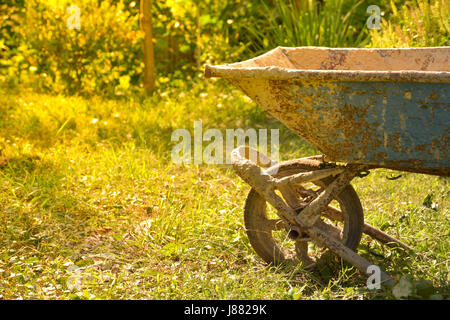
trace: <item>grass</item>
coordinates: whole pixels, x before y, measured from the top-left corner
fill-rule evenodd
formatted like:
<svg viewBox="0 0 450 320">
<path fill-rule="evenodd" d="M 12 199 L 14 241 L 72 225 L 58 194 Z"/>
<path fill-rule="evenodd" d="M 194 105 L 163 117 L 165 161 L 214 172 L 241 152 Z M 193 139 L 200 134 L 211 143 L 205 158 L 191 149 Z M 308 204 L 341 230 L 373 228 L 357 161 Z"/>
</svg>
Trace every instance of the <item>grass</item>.
<svg viewBox="0 0 450 320">
<path fill-rule="evenodd" d="M 369 40 L 367 32 L 358 25 L 359 21 L 355 20 L 356 10 L 364 2 L 360 1 L 356 1 L 331 0 L 324 2 L 305 0 L 292 0 L 288 1 L 274 1 L 274 8 L 263 2 L 263 15 L 268 18 L 262 22 L 259 26 L 251 26 L 245 27 L 249 34 L 256 39 L 251 43 L 257 46 L 261 52 L 265 52 L 270 49 L 279 46 L 286 46 L 290 47 L 307 46 L 344 47 L 362 47 L 367 44 Z"/>
<path fill-rule="evenodd" d="M 332 273 L 308 273 L 298 268 L 269 268 L 256 255 L 248 242 L 243 225 L 243 203 L 249 187 L 226 166 L 202 165 L 174 165 L 170 159 L 172 131 L 179 128 L 193 129 L 193 120 L 203 120 L 203 128 L 280 128 L 281 158 L 286 159 L 315 154 L 315 150 L 270 118 L 244 96 L 221 81 L 206 85 L 201 83 L 188 88 L 184 83 L 158 93 L 151 99 L 132 98 L 114 101 L 94 97 L 90 99 L 39 94 L 24 90 L 8 91 L 1 89 L 0 98 L 0 163 L 0 298 L 5 299 L 391 299 L 391 292 L 366 290 L 365 280 L 354 267 L 338 265 Z M 401 239 L 413 247 L 418 255 L 410 256 L 386 249 L 364 236 L 359 249 L 361 254 L 384 268 L 398 281 L 403 274 L 432 281 L 434 293 L 448 299 L 449 261 L 449 196 L 448 179 L 405 172 L 400 180 L 390 181 L 385 178 L 396 172 L 377 169 L 364 179 L 355 179 L 353 184 L 361 198 L 368 222 Z"/>
<path fill-rule="evenodd" d="M 439 0 L 435 1 L 417 0 L 409 1 L 400 6 L 396 6 L 392 1 L 389 8 L 392 12 L 389 18 L 382 21 L 380 30 L 373 29 L 371 32 L 371 42 L 370 46 L 376 48 L 382 48 L 401 47 L 405 48 L 412 47 L 429 47 L 446 46 L 450 45 L 450 22 L 449 18 L 450 14 L 450 5 L 447 1 Z"/>
</svg>

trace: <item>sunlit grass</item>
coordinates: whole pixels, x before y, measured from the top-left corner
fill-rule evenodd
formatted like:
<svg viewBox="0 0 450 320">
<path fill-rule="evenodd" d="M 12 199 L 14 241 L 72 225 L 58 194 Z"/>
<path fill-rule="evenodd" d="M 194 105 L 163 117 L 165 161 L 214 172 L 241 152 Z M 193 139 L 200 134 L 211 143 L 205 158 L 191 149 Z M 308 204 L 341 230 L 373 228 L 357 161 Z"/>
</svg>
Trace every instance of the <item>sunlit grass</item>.
<svg viewBox="0 0 450 320">
<path fill-rule="evenodd" d="M 275 121 L 270 119 L 243 95 L 219 81 L 210 86 L 198 85 L 159 92 L 151 99 L 138 98 L 119 101 L 43 95 L 30 92 L 0 93 L 0 187 L 0 297 L 6 299 L 332 299 L 391 298 L 389 293 L 367 291 L 363 277 L 353 268 L 337 265 L 331 274 L 306 272 L 300 268 L 268 268 L 254 252 L 249 243 L 243 225 L 243 203 L 249 187 L 226 166 L 176 165 L 170 161 L 172 131 L 179 128 L 193 129 L 193 120 L 202 120 L 204 128 L 280 128 L 281 156 L 285 159 L 315 154 L 315 149 L 307 145 Z M 363 204 L 367 221 L 410 244 L 420 256 L 406 256 L 384 248 L 367 238 L 361 242 L 360 251 L 364 256 L 382 266 L 397 279 L 403 274 L 431 280 L 438 293 L 448 298 L 449 242 L 448 179 L 409 173 L 394 182 L 386 179 L 392 172 L 385 170 L 376 170 L 367 177 L 353 182 Z M 429 194 L 429 201 L 422 205 Z"/>
</svg>

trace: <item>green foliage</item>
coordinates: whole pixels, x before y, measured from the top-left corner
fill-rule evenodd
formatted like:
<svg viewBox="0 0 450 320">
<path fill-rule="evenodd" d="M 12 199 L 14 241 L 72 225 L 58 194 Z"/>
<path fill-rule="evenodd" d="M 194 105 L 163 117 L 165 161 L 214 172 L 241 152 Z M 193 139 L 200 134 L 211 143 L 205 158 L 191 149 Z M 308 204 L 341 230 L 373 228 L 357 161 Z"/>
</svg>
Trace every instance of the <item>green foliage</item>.
<svg viewBox="0 0 450 320">
<path fill-rule="evenodd" d="M 283 1 L 279 0 L 274 2 L 274 9 L 267 4 L 264 5 L 264 11 L 267 19 L 247 28 L 250 33 L 255 37 L 255 44 L 259 44 L 259 50 L 264 51 L 279 46 L 316 46 L 339 47 L 352 47 L 363 46 L 367 40 L 367 33 L 363 27 L 365 25 L 355 25 L 351 15 L 355 13 L 356 8 L 362 4 L 362 1 L 347 2 L 342 0 L 332 0 L 323 2 L 306 0 L 295 0 Z"/>
<path fill-rule="evenodd" d="M 2 5 L 2 18 L 7 22 L 0 30 L 0 67 L 0 81 L 15 85 L 31 85 L 35 88 L 58 92 L 86 94 L 99 93 L 121 95 L 132 86 L 139 84 L 143 68 L 140 41 L 142 36 L 138 30 L 137 15 L 132 15 L 125 9 L 122 1 L 118 1 L 114 4 L 92 0 L 84 1 L 80 4 L 67 1 L 51 1 L 29 0 L 21 6 L 17 4 Z M 77 4 L 81 10 L 81 30 L 69 29 L 66 24 L 71 13 L 66 12 L 68 5 Z"/>
<path fill-rule="evenodd" d="M 54 1 L 28 0 L 26 4 L 26 14 L 20 29 L 20 34 L 24 41 L 24 49 L 21 53 L 25 63 L 19 67 L 19 71 L 26 70 L 37 73 L 33 80 L 38 82 L 40 87 L 53 90 L 57 92 L 78 93 L 85 93 L 104 92 L 108 94 L 120 94 L 129 88 L 130 84 L 138 84 L 143 69 L 140 41 L 142 37 L 139 30 L 138 17 L 127 12 L 122 1 L 111 4 L 107 1 L 88 0 L 78 4 L 67 1 Z M 66 11 L 68 6 L 73 4 L 79 5 L 81 13 L 81 29 L 68 29 L 67 21 L 71 14 Z"/>
<path fill-rule="evenodd" d="M 228 61 L 236 61 L 252 54 L 246 49 L 251 45 L 250 40 L 247 36 L 246 27 L 264 19 L 260 11 L 262 3 L 249 0 L 206 0 L 202 1 L 188 0 L 171 0 L 169 1 L 154 1 L 154 19 L 153 23 L 156 45 L 156 60 L 162 64 L 161 70 L 172 72 L 178 71 L 183 73 L 202 72 L 202 68 L 197 65 L 199 61 L 201 66 L 205 63 L 213 64 Z"/>
<path fill-rule="evenodd" d="M 17 57 L 17 53 L 21 48 L 21 40 L 19 33 L 21 21 L 21 17 L 25 12 L 23 0 L 9 0 L 11 1 L 6 1 L 0 4 L 0 22 L 1 20 L 0 29 L 0 80 L 2 74 L 6 76 L 9 72 L 9 79 L 13 79 L 16 75 L 15 68 L 13 68 L 21 63 L 21 59 Z"/>
<path fill-rule="evenodd" d="M 443 0 L 428 3 L 424 0 L 379 0 L 382 17 L 381 30 L 369 31 L 366 26 L 368 5 L 373 3 L 369 0 L 291 0 L 287 1 L 215 0 L 177 0 L 153 1 L 153 30 L 157 78 L 157 86 L 164 87 L 174 84 L 173 79 L 193 80 L 202 73 L 204 64 L 221 64 L 250 58 L 278 46 L 310 46 L 355 47 L 369 46 L 376 47 L 436 46 L 449 44 L 449 4 Z M 142 52 L 142 33 L 139 29 L 139 2 L 131 0 L 88 0 L 84 1 L 52 0 L 6 0 L 0 6 L 0 82 L 12 86 L 30 86 L 52 92 L 117 96 L 140 91 L 143 71 Z M 69 30 L 66 23 L 70 15 L 66 10 L 73 3 L 81 8 L 81 30 Z"/>
<path fill-rule="evenodd" d="M 372 30 L 371 35 L 372 41 L 370 47 L 413 47 L 436 46 L 446 46 L 450 45 L 450 3 L 445 0 L 427 1 L 429 0 L 413 0 L 407 2 L 399 7 L 391 0 L 390 7 L 393 13 L 386 19 L 382 20 L 381 26 L 381 30 Z"/>
<path fill-rule="evenodd" d="M 10 1 L 0 7 L 2 20 L 7 21 L 0 29 L 0 81 L 6 81 L 13 85 L 31 85 L 36 88 L 65 93 L 120 95 L 131 90 L 139 89 L 143 71 L 141 42 L 143 36 L 139 29 L 139 2 L 129 0 L 105 1 L 90 0 L 74 2 L 66 0 L 56 1 L 28 0 L 24 2 Z M 255 8 L 261 6 L 249 0 L 203 1 L 153 1 L 153 28 L 156 68 L 159 77 L 158 84 L 163 84 L 173 78 L 188 78 L 202 72 L 202 64 L 207 63 L 220 63 L 224 61 L 234 61 L 242 58 L 246 39 L 242 27 L 255 18 Z M 69 30 L 66 23 L 70 15 L 66 10 L 73 3 L 81 8 L 81 30 Z"/>
</svg>

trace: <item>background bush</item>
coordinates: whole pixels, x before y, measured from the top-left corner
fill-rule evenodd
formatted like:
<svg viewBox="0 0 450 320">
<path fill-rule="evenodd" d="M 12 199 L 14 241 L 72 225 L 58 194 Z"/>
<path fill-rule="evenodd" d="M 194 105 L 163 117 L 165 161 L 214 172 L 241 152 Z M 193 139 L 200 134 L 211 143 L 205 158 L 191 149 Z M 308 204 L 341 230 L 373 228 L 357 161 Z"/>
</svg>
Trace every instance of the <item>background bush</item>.
<svg viewBox="0 0 450 320">
<path fill-rule="evenodd" d="M 424 0 L 415 0 L 400 4 L 391 1 L 389 6 L 392 12 L 387 19 L 383 19 L 380 30 L 373 30 L 371 35 L 372 39 L 371 47 L 413 47 L 436 46 L 450 46 L 450 2 L 443 0 L 428 1 Z"/>
<path fill-rule="evenodd" d="M 26 5 L 26 13 L 19 32 L 26 45 L 21 52 L 25 62 L 24 67 L 36 74 L 32 81 L 38 81 L 39 86 L 57 91 L 65 91 L 71 94 L 76 93 L 93 93 L 97 91 L 109 94 L 120 94 L 129 88 L 131 84 L 138 84 L 143 70 L 142 56 L 140 43 L 142 36 L 138 23 L 138 15 L 132 15 L 124 9 L 124 2 L 118 1 L 114 4 L 104 1 L 87 0 L 77 4 L 69 1 L 53 1 L 27 0 Z M 66 22 L 70 15 L 66 10 L 70 4 L 78 5 L 81 10 L 81 29 L 69 29 Z"/>
<path fill-rule="evenodd" d="M 21 63 L 21 55 L 17 53 L 22 49 L 21 46 L 24 41 L 19 36 L 20 25 L 23 19 L 23 16 L 25 12 L 23 0 L 5 0 L 0 6 L 0 76 L 4 79 L 6 75 L 10 79 L 14 78 Z"/>
<path fill-rule="evenodd" d="M 292 47 L 301 46 L 356 47 L 364 45 L 368 39 L 366 30 L 362 21 L 355 20 L 355 11 L 364 1 L 357 1 L 331 0 L 325 2 L 304 0 L 290 0 L 286 1 L 275 1 L 273 8 L 268 4 L 264 4 L 264 15 L 268 18 L 260 21 L 254 25 L 248 26 L 247 30 L 254 36 L 253 46 L 262 51 L 267 51 L 279 45 Z"/>
<path fill-rule="evenodd" d="M 366 26 L 367 14 L 366 9 L 373 2 L 369 0 L 265 0 L 261 1 L 241 0 L 205 0 L 200 2 L 192 0 L 153 0 L 153 30 L 157 79 L 157 86 L 176 85 L 173 78 L 190 81 L 201 75 L 204 64 L 226 63 L 249 58 L 278 46 L 384 47 L 431 46 L 449 45 L 449 4 L 445 0 L 427 1 L 383 0 L 379 1 L 382 17 L 381 29 L 369 32 Z M 142 42 L 143 35 L 139 25 L 139 1 L 123 0 L 70 0 L 6 0 L 0 6 L 0 82 L 12 86 L 31 86 L 35 89 L 70 94 L 98 94 L 110 96 L 118 96 L 141 91 L 143 67 Z M 66 24 L 68 18 L 67 7 L 73 4 L 81 8 L 81 30 L 69 30 Z"/>
</svg>

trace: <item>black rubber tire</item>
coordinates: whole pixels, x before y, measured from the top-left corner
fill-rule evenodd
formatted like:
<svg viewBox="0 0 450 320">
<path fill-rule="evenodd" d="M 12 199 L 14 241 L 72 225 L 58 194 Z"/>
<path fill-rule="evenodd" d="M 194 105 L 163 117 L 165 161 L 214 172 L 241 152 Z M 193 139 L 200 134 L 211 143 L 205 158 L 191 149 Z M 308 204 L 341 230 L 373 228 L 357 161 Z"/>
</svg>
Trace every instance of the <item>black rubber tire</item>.
<svg viewBox="0 0 450 320">
<path fill-rule="evenodd" d="M 246 230 L 250 243 L 258 255 L 268 264 L 277 265 L 285 261 L 284 255 L 272 237 L 271 233 L 261 229 L 262 224 L 258 222 L 267 217 L 266 212 L 266 201 L 256 190 L 251 189 L 245 201 L 244 219 Z M 361 239 L 364 222 L 363 210 L 359 198 L 351 185 L 347 185 L 335 200 L 339 202 L 340 208 L 344 215 L 343 241 L 346 246 L 354 251 L 358 246 Z M 301 172 L 307 171 L 318 170 L 320 162 L 311 162 L 311 164 L 293 161 L 281 163 L 274 177 L 279 178 Z M 331 183 L 334 178 L 326 178 L 319 181 L 322 187 Z"/>
</svg>

